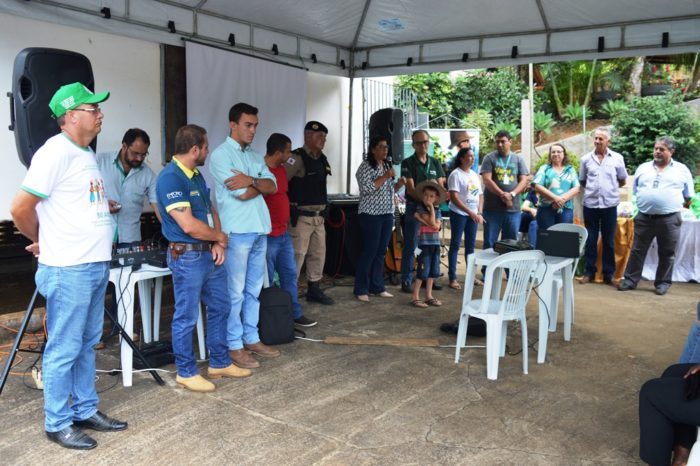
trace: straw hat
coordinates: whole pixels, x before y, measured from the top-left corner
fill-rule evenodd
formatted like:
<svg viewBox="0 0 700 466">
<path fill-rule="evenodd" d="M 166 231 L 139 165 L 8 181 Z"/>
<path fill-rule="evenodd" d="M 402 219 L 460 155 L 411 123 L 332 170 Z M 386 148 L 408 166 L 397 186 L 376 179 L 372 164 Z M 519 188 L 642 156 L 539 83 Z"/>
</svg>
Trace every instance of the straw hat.
<svg viewBox="0 0 700 466">
<path fill-rule="evenodd" d="M 421 182 L 416 186 L 415 191 L 420 194 L 421 198 L 423 194 L 424 189 L 429 186 L 437 190 L 439 194 L 438 200 L 436 202 L 436 206 L 446 201 L 447 197 L 447 193 L 444 187 L 435 180 L 431 179 L 432 180 L 426 180 Z"/>
<path fill-rule="evenodd" d="M 461 142 L 470 140 L 470 136 L 468 135 L 467 131 L 450 131 L 450 137 L 451 143 L 449 147 L 450 150 L 457 146 Z"/>
</svg>

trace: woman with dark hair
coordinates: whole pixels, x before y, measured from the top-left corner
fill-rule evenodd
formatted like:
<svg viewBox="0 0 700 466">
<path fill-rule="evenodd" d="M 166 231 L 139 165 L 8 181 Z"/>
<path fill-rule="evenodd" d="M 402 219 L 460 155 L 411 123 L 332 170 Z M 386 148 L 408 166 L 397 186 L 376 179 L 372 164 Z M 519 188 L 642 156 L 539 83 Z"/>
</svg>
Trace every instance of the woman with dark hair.
<svg viewBox="0 0 700 466">
<path fill-rule="evenodd" d="M 549 150 L 548 163 L 540 167 L 534 178 L 532 183 L 536 192 L 539 196 L 536 220 L 539 229 L 545 230 L 557 223 L 573 223 L 573 199 L 579 191 L 579 180 L 575 169 L 569 162 L 566 148 L 560 144 L 552 144 Z"/>
<path fill-rule="evenodd" d="M 448 267 L 449 287 L 458 290 L 462 289 L 456 277 L 456 263 L 463 233 L 464 235 L 465 261 L 469 254 L 473 253 L 478 225 L 485 222 L 482 215 L 483 203 L 483 193 L 478 174 L 471 169 L 474 159 L 474 153 L 471 146 L 460 150 L 455 157 L 455 167 L 448 179 L 450 227 L 451 231 L 451 239 L 448 257 Z M 477 284 L 482 284 L 479 280 Z"/>
<path fill-rule="evenodd" d="M 402 180 L 394 182 L 395 172 L 388 158 L 388 139 L 381 137 L 373 137 L 370 141 L 366 160 L 362 162 L 356 173 L 356 178 L 360 189 L 359 212 L 359 224 L 362 241 L 362 248 L 358 263 L 355 277 L 354 294 L 360 301 L 369 302 L 369 294 L 390 298 L 394 296 L 385 290 L 384 281 L 384 259 L 394 223 L 394 193 L 402 184 Z"/>
</svg>

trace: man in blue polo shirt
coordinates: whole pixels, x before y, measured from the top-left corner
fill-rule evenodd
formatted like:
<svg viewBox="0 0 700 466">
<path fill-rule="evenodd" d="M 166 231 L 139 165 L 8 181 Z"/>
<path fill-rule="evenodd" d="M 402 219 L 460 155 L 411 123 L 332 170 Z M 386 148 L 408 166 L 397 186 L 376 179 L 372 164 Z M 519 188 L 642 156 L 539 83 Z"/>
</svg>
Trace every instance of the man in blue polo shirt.
<svg viewBox="0 0 700 466">
<path fill-rule="evenodd" d="M 617 287 L 621 292 L 635 289 L 641 278 L 643 266 L 647 253 L 653 239 L 657 239 L 659 261 L 654 282 L 656 295 L 665 295 L 671 285 L 676 246 L 678 242 L 682 223 L 680 211 L 694 195 L 693 177 L 686 165 L 672 159 L 676 144 L 670 137 L 661 137 L 655 142 L 653 160 L 642 164 L 636 169 L 633 190 L 639 211 L 634 220 L 634 239 L 630 255 L 624 274 L 624 278 Z"/>
<path fill-rule="evenodd" d="M 186 125 L 178 130 L 175 140 L 175 152 L 170 163 L 159 173 L 156 189 L 162 224 L 163 235 L 170 241 L 167 260 L 172 273 L 175 303 L 172 327 L 172 342 L 177 371 L 176 382 L 183 387 L 196 392 L 209 392 L 215 390 L 215 385 L 198 374 L 192 343 L 192 332 L 198 319 L 200 299 L 206 305 L 207 321 L 207 345 L 210 355 L 208 374 L 211 379 L 226 377 L 245 377 L 251 374 L 250 370 L 233 365 L 227 351 L 226 333 L 229 310 L 228 295 L 226 291 L 226 270 L 223 266 L 228 237 L 222 232 L 218 214 L 211 202 L 206 182 L 196 167 L 204 165 L 208 152 L 208 142 L 205 129 L 195 125 Z"/>
<path fill-rule="evenodd" d="M 236 103 L 229 111 L 230 134 L 222 144 L 213 151 L 209 168 L 216 182 L 216 198 L 221 217 L 222 231 L 230 236 L 226 252 L 230 309 L 227 338 L 231 357 L 239 367 L 256 368 L 260 365 L 250 353 L 265 357 L 277 357 L 281 352 L 262 343 L 258 334 L 259 304 L 258 298 L 262 288 L 266 264 L 267 234 L 271 232 L 271 219 L 263 195 L 276 192 L 275 178 L 266 165 L 262 156 L 253 151 L 251 147 L 258 125 L 257 108 L 245 103 Z"/>
</svg>

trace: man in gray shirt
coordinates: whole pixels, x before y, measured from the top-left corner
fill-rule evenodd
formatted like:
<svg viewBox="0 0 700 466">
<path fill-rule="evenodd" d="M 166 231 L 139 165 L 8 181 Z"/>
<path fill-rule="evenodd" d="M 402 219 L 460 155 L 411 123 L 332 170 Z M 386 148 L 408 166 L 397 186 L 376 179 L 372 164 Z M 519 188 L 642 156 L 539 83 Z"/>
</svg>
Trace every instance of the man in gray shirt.
<svg viewBox="0 0 700 466">
<path fill-rule="evenodd" d="M 96 158 L 105 183 L 104 189 L 108 199 L 110 211 L 117 225 L 114 242 L 121 243 L 127 243 L 141 240 L 140 218 L 143 210 L 144 200 L 147 196 L 154 212 L 160 221 L 155 192 L 156 177 L 152 170 L 144 163 L 150 144 L 150 138 L 146 132 L 137 128 L 127 130 L 123 138 L 121 147 L 118 151 L 99 153 Z"/>
<path fill-rule="evenodd" d="M 511 135 L 506 131 L 499 131 L 495 138 L 497 150 L 489 154 L 484 158 L 480 171 L 484 186 L 484 236 L 483 249 L 490 249 L 498 239 L 499 234 L 505 239 L 516 239 L 519 229 L 521 215 L 520 210 L 520 194 L 525 188 L 529 171 L 522 157 L 510 151 L 511 143 Z"/>
</svg>

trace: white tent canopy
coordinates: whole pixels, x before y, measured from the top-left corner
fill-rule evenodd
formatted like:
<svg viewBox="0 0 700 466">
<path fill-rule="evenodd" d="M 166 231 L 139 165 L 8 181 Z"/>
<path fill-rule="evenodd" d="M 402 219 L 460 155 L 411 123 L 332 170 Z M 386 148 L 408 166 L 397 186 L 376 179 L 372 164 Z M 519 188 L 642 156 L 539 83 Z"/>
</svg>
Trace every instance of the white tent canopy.
<svg viewBox="0 0 700 466">
<path fill-rule="evenodd" d="M 669 54 L 697 51 L 700 47 L 700 0 L 677 0 L 662 2 L 654 0 L 472 0 L 468 2 L 452 0 L 281 0 L 250 1 L 230 0 L 36 0 L 28 1 L 13 0 L 0 3 L 1 12 L 165 43 L 180 44 L 183 37 L 226 47 L 242 52 L 302 66 L 316 72 L 353 77 L 366 77 L 590 58 Z"/>
</svg>

